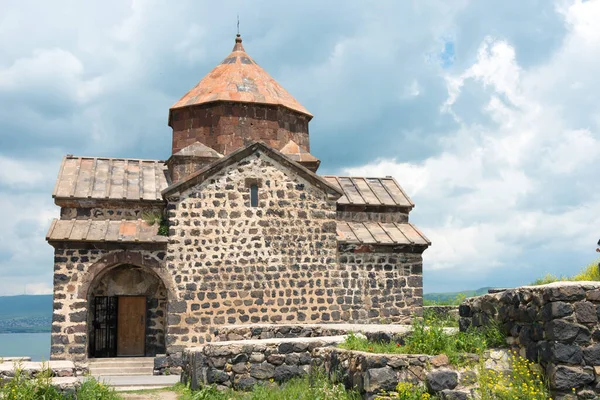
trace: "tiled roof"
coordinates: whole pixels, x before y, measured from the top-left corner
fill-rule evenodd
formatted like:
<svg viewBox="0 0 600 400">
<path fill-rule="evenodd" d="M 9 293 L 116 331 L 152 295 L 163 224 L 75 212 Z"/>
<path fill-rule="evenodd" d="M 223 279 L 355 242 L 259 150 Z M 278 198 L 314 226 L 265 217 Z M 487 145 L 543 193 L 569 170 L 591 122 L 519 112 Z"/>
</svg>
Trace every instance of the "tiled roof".
<svg viewBox="0 0 600 400">
<path fill-rule="evenodd" d="M 205 158 L 213 158 L 218 159 L 224 156 L 213 149 L 207 146 L 200 142 L 197 141 L 192 144 L 183 148 L 177 152 L 172 155 L 177 156 L 189 156 Z"/>
<path fill-rule="evenodd" d="M 340 189 L 345 194 L 336 202 L 340 205 L 384 206 L 394 206 L 412 208 L 414 204 L 393 177 L 380 178 L 350 177 L 334 176 L 323 176 L 324 179 Z"/>
<path fill-rule="evenodd" d="M 168 242 L 168 238 L 164 236 L 157 236 L 158 224 L 148 225 L 145 221 L 141 220 L 60 220 L 54 219 L 46 237 L 47 241 L 75 241 L 98 242 L 120 242 L 143 243 L 155 243 Z"/>
<path fill-rule="evenodd" d="M 59 199 L 95 199 L 118 200 L 138 200 L 157 201 L 162 200 L 161 191 L 168 186 L 165 173 L 166 169 L 163 161 L 114 158 L 102 158 L 65 156 L 60 167 L 59 175 L 53 193 L 53 197 Z"/>
<path fill-rule="evenodd" d="M 337 229 L 338 241 L 353 244 L 370 244 L 393 245 L 420 245 L 429 246 L 431 243 L 415 226 L 409 223 L 403 223 L 355 222 L 337 221 Z"/>
<path fill-rule="evenodd" d="M 51 242 L 66 241 L 101 242 L 146 243 L 168 243 L 168 237 L 157 235 L 158 225 L 148 225 L 144 220 L 62 220 L 54 219 L 45 239 Z M 430 245 L 429 240 L 412 224 L 385 223 L 369 222 L 361 223 L 355 222 L 337 221 L 337 231 L 338 241 L 351 244 L 411 245 Z"/>
<path fill-rule="evenodd" d="M 313 162 L 318 163 L 321 161 L 315 157 L 292 140 L 291 140 L 283 147 L 279 151 L 287 156 L 291 159 L 297 162 Z"/>
<path fill-rule="evenodd" d="M 241 39 L 238 35 L 232 52 L 217 66 L 210 72 L 193 88 L 170 108 L 174 109 L 217 101 L 245 102 L 280 105 L 301 113 L 311 116 L 309 112 L 266 72 L 245 52 Z"/>
</svg>

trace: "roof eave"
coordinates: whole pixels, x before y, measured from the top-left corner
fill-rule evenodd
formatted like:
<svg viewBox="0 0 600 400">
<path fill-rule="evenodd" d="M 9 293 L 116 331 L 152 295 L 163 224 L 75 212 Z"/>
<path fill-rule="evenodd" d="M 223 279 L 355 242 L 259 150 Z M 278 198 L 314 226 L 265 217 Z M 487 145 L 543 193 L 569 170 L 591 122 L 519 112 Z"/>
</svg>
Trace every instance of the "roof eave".
<svg viewBox="0 0 600 400">
<path fill-rule="evenodd" d="M 216 103 L 230 103 L 253 104 L 257 104 L 277 107 L 281 107 L 293 112 L 301 114 L 307 117 L 309 122 L 314 117 L 311 113 L 306 110 L 299 110 L 285 105 L 280 103 L 272 103 L 252 101 L 236 100 L 224 100 L 219 99 L 206 102 L 202 102 L 177 106 L 177 104 L 179 101 L 169 108 L 168 126 L 171 126 L 172 111 L 199 106 L 205 106 L 210 105 Z"/>
</svg>

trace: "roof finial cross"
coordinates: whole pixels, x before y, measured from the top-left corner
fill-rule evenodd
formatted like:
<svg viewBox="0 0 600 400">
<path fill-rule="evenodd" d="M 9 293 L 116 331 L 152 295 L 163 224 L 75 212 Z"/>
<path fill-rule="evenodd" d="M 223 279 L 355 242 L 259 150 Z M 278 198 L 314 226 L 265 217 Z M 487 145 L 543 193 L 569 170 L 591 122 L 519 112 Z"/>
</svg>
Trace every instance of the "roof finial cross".
<svg viewBox="0 0 600 400">
<path fill-rule="evenodd" d="M 240 34 L 239 25 L 240 24 L 239 19 L 239 12 L 237 15 L 237 35 L 239 38 Z"/>
</svg>

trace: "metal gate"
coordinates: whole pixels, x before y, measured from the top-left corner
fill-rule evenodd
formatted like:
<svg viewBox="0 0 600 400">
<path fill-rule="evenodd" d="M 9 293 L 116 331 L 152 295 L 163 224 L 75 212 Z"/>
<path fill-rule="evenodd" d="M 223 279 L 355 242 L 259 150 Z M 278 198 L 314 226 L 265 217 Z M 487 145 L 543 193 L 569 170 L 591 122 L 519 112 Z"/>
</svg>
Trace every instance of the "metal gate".
<svg viewBox="0 0 600 400">
<path fill-rule="evenodd" d="M 118 304 L 117 297 L 99 296 L 94 298 L 94 318 L 92 322 L 93 327 L 92 332 L 92 337 L 90 341 L 90 352 L 91 356 L 96 358 L 105 357 L 116 357 L 117 341 L 117 310 Z"/>
</svg>

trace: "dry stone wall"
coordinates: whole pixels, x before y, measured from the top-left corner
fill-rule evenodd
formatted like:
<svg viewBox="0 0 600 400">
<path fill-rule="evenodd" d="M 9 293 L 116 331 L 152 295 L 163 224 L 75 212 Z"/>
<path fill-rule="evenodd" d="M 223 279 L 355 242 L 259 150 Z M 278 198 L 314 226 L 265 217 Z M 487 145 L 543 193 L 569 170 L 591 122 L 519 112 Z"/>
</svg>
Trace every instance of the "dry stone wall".
<svg viewBox="0 0 600 400">
<path fill-rule="evenodd" d="M 215 385 L 219 388 L 233 388 L 239 390 L 246 390 L 250 389 L 259 382 L 273 382 L 282 383 L 295 377 L 303 375 L 309 372 L 313 357 L 311 353 L 317 348 L 335 345 L 343 341 L 343 337 L 255 340 L 230 342 L 222 342 L 214 344 L 208 344 L 195 348 L 188 349 L 184 352 L 183 363 L 182 382 L 190 384 L 192 390 L 204 385 Z"/>
<path fill-rule="evenodd" d="M 485 325 L 497 320 L 508 335 L 508 344 L 530 360 L 541 363 L 545 369 L 555 399 L 573 399 L 573 388 L 580 399 L 596 399 L 600 394 L 600 282 L 558 282 L 552 284 L 512 289 L 503 292 L 471 298 L 462 303 L 459 309 L 461 330 Z"/>
<path fill-rule="evenodd" d="M 288 338 L 278 339 L 246 340 L 212 343 L 184 350 L 182 380 L 194 389 L 206 385 L 214 385 L 220 389 L 233 388 L 237 390 L 248 390 L 257 384 L 279 384 L 308 373 L 315 368 L 324 370 L 334 382 L 341 382 L 349 389 L 357 391 L 366 399 L 377 399 L 383 391 L 392 392 L 400 381 L 427 387 L 430 393 L 439 395 L 443 399 L 477 399 L 476 389 L 477 376 L 476 372 L 478 355 L 471 355 L 475 364 L 458 368 L 451 365 L 446 355 L 394 354 L 378 354 L 347 350 L 336 347 L 344 340 L 344 336 L 327 337 Z M 505 350 L 492 350 L 485 353 L 483 362 L 486 368 L 501 371 L 510 371 L 509 353 Z M 391 333 L 383 329 L 380 334 Z"/>
</svg>

